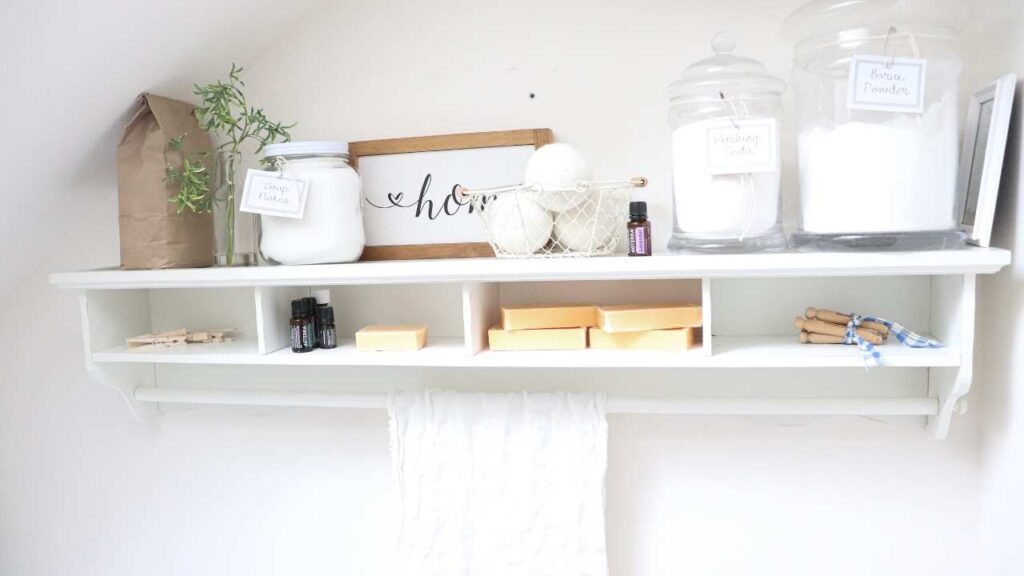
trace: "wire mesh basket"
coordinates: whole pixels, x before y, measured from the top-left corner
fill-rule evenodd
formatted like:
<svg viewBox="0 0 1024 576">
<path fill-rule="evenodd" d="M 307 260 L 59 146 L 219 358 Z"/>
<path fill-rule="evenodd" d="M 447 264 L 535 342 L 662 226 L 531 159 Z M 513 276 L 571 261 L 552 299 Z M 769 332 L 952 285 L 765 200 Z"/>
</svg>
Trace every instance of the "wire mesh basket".
<svg viewBox="0 0 1024 576">
<path fill-rule="evenodd" d="M 627 181 L 579 181 L 574 188 L 554 189 L 535 184 L 473 190 L 459 187 L 459 192 L 480 217 L 495 255 L 504 258 L 556 258 L 601 256 L 615 253 L 620 244 L 625 241 L 629 204 L 633 188 L 647 186 L 646 178 L 634 178 Z"/>
</svg>

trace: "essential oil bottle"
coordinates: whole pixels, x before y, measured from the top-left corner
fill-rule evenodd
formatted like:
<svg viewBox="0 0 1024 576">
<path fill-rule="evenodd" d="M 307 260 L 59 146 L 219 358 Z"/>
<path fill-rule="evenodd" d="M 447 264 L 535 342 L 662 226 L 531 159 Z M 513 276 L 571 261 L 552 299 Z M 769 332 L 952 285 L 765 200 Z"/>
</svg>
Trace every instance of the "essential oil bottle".
<svg viewBox="0 0 1024 576">
<path fill-rule="evenodd" d="M 333 306 L 325 305 L 320 305 L 317 310 L 317 314 L 319 322 L 319 332 L 318 343 L 320 348 L 327 349 L 332 349 L 337 347 L 337 338 Z"/>
<path fill-rule="evenodd" d="M 651 224 L 647 218 L 647 202 L 639 201 L 630 202 L 630 220 L 627 226 L 629 245 L 629 256 L 651 256 Z"/>
<path fill-rule="evenodd" d="M 317 302 L 316 298 L 310 296 L 302 299 L 306 302 L 306 310 L 310 323 L 311 341 L 310 345 L 313 349 L 317 347 L 317 340 L 319 332 L 318 320 L 316 312 L 317 310 Z"/>
<path fill-rule="evenodd" d="M 302 353 L 311 351 L 315 348 L 312 342 L 313 324 L 308 312 L 308 302 L 302 298 L 291 302 L 292 316 L 290 322 L 290 341 L 292 351 L 296 353 Z"/>
</svg>

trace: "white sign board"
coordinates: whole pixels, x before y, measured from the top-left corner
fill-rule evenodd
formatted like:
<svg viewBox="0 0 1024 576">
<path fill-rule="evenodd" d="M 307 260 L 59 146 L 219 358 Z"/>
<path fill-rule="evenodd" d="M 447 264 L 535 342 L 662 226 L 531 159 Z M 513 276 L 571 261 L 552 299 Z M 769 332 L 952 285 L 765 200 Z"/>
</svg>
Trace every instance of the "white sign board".
<svg viewBox="0 0 1024 576">
<path fill-rule="evenodd" d="M 358 169 L 362 179 L 364 220 L 367 246 L 382 246 L 487 242 L 487 237 L 478 214 L 472 213 L 470 205 L 461 203 L 454 193 L 457 184 L 470 189 L 515 185 L 522 181 L 527 160 L 535 149 L 533 145 L 510 146 L 376 155 L 359 157 Z"/>
</svg>

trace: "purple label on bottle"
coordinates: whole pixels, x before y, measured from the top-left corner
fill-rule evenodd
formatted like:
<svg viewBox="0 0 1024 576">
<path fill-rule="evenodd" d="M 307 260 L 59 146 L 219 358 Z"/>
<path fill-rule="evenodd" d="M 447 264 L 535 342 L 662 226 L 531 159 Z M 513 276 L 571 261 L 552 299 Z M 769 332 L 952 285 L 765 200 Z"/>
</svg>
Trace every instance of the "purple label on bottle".
<svg viewBox="0 0 1024 576">
<path fill-rule="evenodd" d="M 647 253 L 646 236 L 645 229 L 641 227 L 631 229 L 632 240 L 631 247 L 634 254 L 643 255 Z"/>
</svg>

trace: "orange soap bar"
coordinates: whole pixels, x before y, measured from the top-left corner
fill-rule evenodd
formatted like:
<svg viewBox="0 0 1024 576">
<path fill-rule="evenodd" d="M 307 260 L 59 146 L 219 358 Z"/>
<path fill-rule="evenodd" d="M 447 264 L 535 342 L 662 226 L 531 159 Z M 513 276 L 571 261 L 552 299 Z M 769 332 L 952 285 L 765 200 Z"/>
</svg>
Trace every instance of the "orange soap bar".
<svg viewBox="0 0 1024 576">
<path fill-rule="evenodd" d="M 702 323 L 702 307 L 694 304 L 679 304 L 677 305 L 632 305 L 598 306 L 598 327 L 609 333 L 646 331 L 680 328 L 700 327 Z"/>
<path fill-rule="evenodd" d="M 587 327 L 506 331 L 497 326 L 488 331 L 489 344 L 490 350 L 503 351 L 572 350 L 584 350 L 587 346 Z"/>
<path fill-rule="evenodd" d="M 357 349 L 363 351 L 413 351 L 425 348 L 427 341 L 427 325 L 404 325 L 390 326 L 372 325 L 367 326 L 356 332 L 355 336 Z"/>
<path fill-rule="evenodd" d="M 694 329 L 690 328 L 610 333 L 598 328 L 589 328 L 589 335 L 590 347 L 594 349 L 609 350 L 647 350 L 670 351 L 687 351 L 694 343 Z"/>
<path fill-rule="evenodd" d="M 589 327 L 597 325 L 597 308 L 593 306 L 548 306 L 544 307 L 528 306 L 501 307 L 502 330 L 525 330 L 559 328 L 570 328 Z"/>
</svg>

